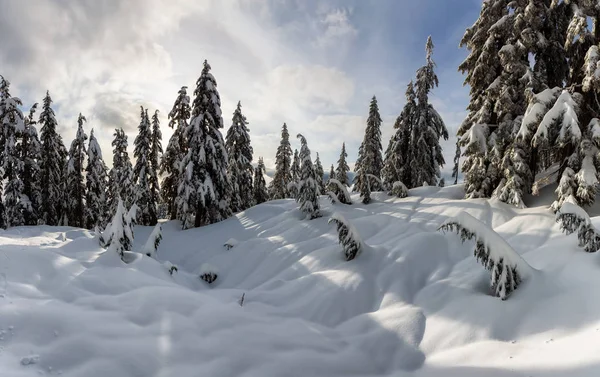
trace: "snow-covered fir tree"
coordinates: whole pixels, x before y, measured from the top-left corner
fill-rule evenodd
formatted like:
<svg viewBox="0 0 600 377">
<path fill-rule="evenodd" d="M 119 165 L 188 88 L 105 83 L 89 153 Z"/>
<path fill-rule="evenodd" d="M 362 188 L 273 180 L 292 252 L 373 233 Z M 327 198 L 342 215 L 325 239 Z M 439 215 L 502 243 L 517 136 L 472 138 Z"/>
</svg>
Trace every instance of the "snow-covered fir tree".
<svg viewBox="0 0 600 377">
<path fill-rule="evenodd" d="M 181 169 L 181 164 L 187 152 L 187 141 L 183 135 L 187 127 L 191 112 L 190 99 L 187 93 L 187 87 L 183 86 L 179 91 L 178 96 L 169 115 L 169 127 L 173 129 L 173 134 L 169 140 L 166 150 L 161 160 L 160 169 L 160 175 L 164 176 L 161 187 L 161 193 L 163 201 L 167 204 L 169 216 L 171 220 L 177 219 L 178 199 L 178 190 L 179 186 L 183 181 L 183 175 L 186 171 Z"/>
<path fill-rule="evenodd" d="M 253 149 L 250 143 L 250 137 L 246 117 L 242 114 L 240 101 L 237 106 L 234 112 L 231 126 L 226 135 L 226 148 L 229 160 L 228 165 L 228 175 L 231 186 L 231 207 L 234 212 L 242 211 L 252 206 L 254 202 L 252 187 L 252 178 L 254 171 L 251 163 L 253 158 Z"/>
<path fill-rule="evenodd" d="M 229 203 L 230 185 L 226 171 L 228 156 L 220 129 L 224 127 L 221 114 L 220 99 L 215 78 L 210 72 L 211 67 L 205 59 L 203 69 L 194 92 L 195 96 L 192 107 L 192 118 L 185 132 L 185 136 L 188 142 L 189 150 L 181 168 L 186 170 L 185 179 L 179 187 L 179 195 L 184 198 L 179 213 L 184 228 L 196 227 L 213 223 L 226 219 L 231 215 L 231 209 Z"/>
<path fill-rule="evenodd" d="M 324 170 L 320 159 L 318 151 L 316 154 L 315 165 L 314 164 L 315 172 L 315 179 L 319 188 L 319 192 L 322 194 L 326 193 L 325 192 L 324 175 Z"/>
<path fill-rule="evenodd" d="M 362 242 L 357 230 L 352 224 L 339 213 L 334 213 L 328 223 L 335 223 L 337 230 L 339 243 L 342 245 L 343 250 L 346 261 L 350 261 L 356 258 L 362 250 Z"/>
<path fill-rule="evenodd" d="M 257 167 L 255 168 L 253 185 L 253 189 L 254 203 L 259 204 L 263 203 L 269 200 L 269 197 L 265 179 L 264 177 L 265 171 L 265 164 L 261 156 L 258 161 Z"/>
<path fill-rule="evenodd" d="M 289 139 L 289 134 L 286 123 L 283 123 L 281 141 L 276 153 L 275 168 L 275 172 L 272 180 L 269 186 L 269 191 L 271 199 L 275 200 L 289 197 L 288 185 L 292 180 L 291 166 L 292 162 L 292 151 Z"/>
<path fill-rule="evenodd" d="M 53 109 L 51 108 L 52 100 L 48 91 L 43 101 L 42 111 L 38 122 L 41 126 L 40 133 L 40 138 L 42 145 L 40 169 L 41 169 L 42 208 L 41 210 L 43 222 L 48 225 L 58 225 L 66 211 L 64 210 L 63 205 L 65 189 L 65 172 L 67 151 L 63 143 L 62 138 L 57 132 L 57 123 Z"/>
<path fill-rule="evenodd" d="M 475 249 L 474 254 L 476 258 L 485 268 L 491 272 L 490 287 L 495 296 L 505 300 L 517 289 L 523 280 L 531 277 L 533 270 L 509 244 L 492 229 L 465 212 L 463 212 L 455 218 L 449 219 L 440 226 L 439 230 L 454 232 L 460 235 L 463 242 L 470 240 L 475 240 Z"/>
<path fill-rule="evenodd" d="M 157 259 L 157 255 L 159 246 L 162 239 L 162 227 L 160 223 L 155 226 L 153 230 L 149 236 L 142 250 L 142 253 L 154 259 Z"/>
<path fill-rule="evenodd" d="M 112 142 L 113 150 L 113 165 L 109 173 L 108 189 L 107 194 L 108 207 L 109 213 L 113 213 L 117 210 L 117 206 L 119 198 L 123 200 L 125 206 L 130 207 L 135 203 L 135 192 L 133 174 L 133 167 L 129 157 L 127 149 L 128 145 L 128 138 L 123 129 L 115 129 L 114 138 Z"/>
<path fill-rule="evenodd" d="M 407 86 L 406 95 L 406 103 L 401 113 L 396 120 L 394 124 L 395 133 L 391 139 L 385 154 L 384 165 L 382 176 L 383 181 L 386 186 L 392 187 L 395 181 L 407 182 L 408 186 L 412 184 L 412 177 L 413 167 L 410 160 L 414 159 L 414 154 L 411 150 L 412 143 L 411 138 L 417 111 L 416 95 L 412 80 Z"/>
<path fill-rule="evenodd" d="M 567 200 L 561 205 L 556 214 L 556 220 L 560 225 L 561 230 L 568 235 L 577 232 L 579 244 L 586 252 L 597 252 L 600 248 L 600 234 L 597 229 L 593 225 L 589 216 L 582 208 L 575 204 L 573 200 Z"/>
<path fill-rule="evenodd" d="M 68 154 L 67 184 L 68 206 L 68 211 L 69 225 L 76 227 L 84 227 L 85 221 L 85 208 L 86 186 L 84 180 L 84 160 L 87 153 L 85 143 L 88 138 L 84 131 L 83 126 L 84 122 L 86 122 L 86 118 L 80 112 L 77 122 L 78 126 L 75 138 L 72 142 Z"/>
<path fill-rule="evenodd" d="M 367 125 L 363 141 L 359 149 L 358 158 L 355 165 L 356 176 L 354 182 L 354 191 L 362 192 L 366 192 L 366 186 L 369 186 L 369 191 L 373 190 L 377 191 L 382 189 L 376 180 L 371 181 L 369 175 L 379 178 L 383 167 L 383 162 L 381 136 L 381 126 L 382 120 L 380 115 L 376 97 L 374 95 L 370 103 L 369 114 L 367 121 Z"/>
<path fill-rule="evenodd" d="M 156 202 L 151 201 L 153 198 L 151 193 L 152 165 L 151 161 L 152 135 L 150 122 L 146 108 L 141 107 L 141 120 L 138 129 L 138 134 L 134 141 L 134 157 L 136 160 L 133 171 L 136 192 L 135 197 L 135 202 L 139 208 L 137 220 L 141 225 L 155 225 L 157 222 L 157 217 Z"/>
<path fill-rule="evenodd" d="M 103 159 L 101 149 L 92 129 L 87 150 L 88 163 L 86 167 L 86 200 L 85 223 L 85 227 L 89 229 L 93 229 L 97 226 L 104 226 L 108 219 L 108 204 L 106 195 L 107 193 L 107 168 Z"/>
<path fill-rule="evenodd" d="M 439 141 L 441 138 L 448 139 L 448 132 L 442 118 L 429 102 L 429 95 L 432 89 L 438 85 L 438 78 L 434 71 L 435 65 L 432 58 L 434 44 L 429 36 L 426 45 L 427 64 L 417 71 L 415 90 L 416 97 L 418 101 L 412 129 L 409 161 L 408 166 L 412 168 L 410 188 L 420 186 L 424 183 L 431 185 L 436 185 L 440 176 L 440 169 L 445 162 Z"/>
<path fill-rule="evenodd" d="M 335 171 L 335 178 L 344 185 L 349 186 L 349 182 L 348 173 L 350 169 L 346 161 L 347 155 L 348 157 L 346 150 L 345 143 L 343 143 L 341 152 L 337 163 L 337 167 Z"/>
<path fill-rule="evenodd" d="M 301 149 L 299 155 L 301 162 L 299 189 L 297 200 L 300 204 L 300 210 L 305 213 L 307 219 L 313 219 L 321 216 L 320 211 L 319 196 L 320 194 L 318 185 L 315 179 L 315 170 L 311 158 L 311 153 L 304 136 L 298 133 L 297 137 L 301 140 Z"/>
<path fill-rule="evenodd" d="M 0 151 L 2 165 L 1 166 L 1 177 L 6 183 L 4 190 L 4 213 L 0 212 L 0 226 L 10 227 L 23 225 L 25 221 L 23 214 L 24 203 L 22 203 L 22 199 L 24 188 L 21 179 L 23 173 L 24 165 L 20 155 L 20 149 L 17 143 L 25 128 L 25 120 L 23 114 L 19 108 L 22 104 L 20 99 L 16 97 L 11 97 L 8 91 L 9 82 L 1 78 L 2 93 L 0 93 L 0 146 L 3 148 Z"/>
<path fill-rule="evenodd" d="M 37 102 L 31 108 L 28 116 L 25 121 L 25 129 L 22 135 L 20 147 L 20 154 L 24 165 L 22 178 L 23 186 L 23 214 L 25 225 L 37 225 L 40 214 L 41 204 L 40 169 L 39 163 L 41 159 L 41 144 L 39 140 L 35 126 L 37 122 L 34 118 L 37 107 Z"/>
<path fill-rule="evenodd" d="M 328 180 L 327 181 L 327 185 L 329 182 L 329 180 L 337 178 L 335 176 L 335 168 L 333 164 L 332 164 L 330 169 L 329 176 Z"/>
<path fill-rule="evenodd" d="M 338 180 L 334 178 L 331 178 L 328 183 L 328 187 L 327 195 L 329 196 L 333 203 L 352 204 L 350 193 L 348 191 L 347 186 L 343 184 Z"/>
<path fill-rule="evenodd" d="M 111 221 L 104 232 L 101 237 L 101 245 L 103 245 L 107 248 L 109 252 L 115 252 L 123 259 L 125 251 L 131 251 L 133 245 L 134 237 L 132 229 L 129 225 L 131 222 L 130 213 L 127 212 L 124 206 L 123 201 L 119 198 L 117 202 L 117 209 L 113 216 Z"/>
<path fill-rule="evenodd" d="M 359 179 L 360 179 L 361 184 L 358 189 L 359 189 L 360 196 L 363 204 L 369 204 L 371 201 L 371 181 L 369 178 L 367 173 L 363 170 L 359 170 L 358 175 L 360 175 Z"/>
<path fill-rule="evenodd" d="M 298 183 L 300 180 L 300 165 L 301 165 L 298 151 L 299 150 L 295 149 L 291 167 L 292 182 Z"/>
<path fill-rule="evenodd" d="M 454 165 L 452 173 L 452 178 L 454 178 L 454 185 L 458 184 L 458 180 L 460 172 L 460 163 L 461 151 L 460 140 L 457 140 L 454 161 Z"/>
<path fill-rule="evenodd" d="M 156 110 L 152 118 L 151 147 L 149 156 L 150 164 L 149 180 L 150 192 L 150 203 L 152 203 L 151 207 L 154 211 L 154 215 L 158 220 L 158 205 L 161 200 L 160 195 L 159 179 L 158 175 L 160 167 L 160 159 L 163 151 L 162 148 L 162 135 L 160 127 L 160 123 L 158 115 L 160 111 Z"/>
</svg>

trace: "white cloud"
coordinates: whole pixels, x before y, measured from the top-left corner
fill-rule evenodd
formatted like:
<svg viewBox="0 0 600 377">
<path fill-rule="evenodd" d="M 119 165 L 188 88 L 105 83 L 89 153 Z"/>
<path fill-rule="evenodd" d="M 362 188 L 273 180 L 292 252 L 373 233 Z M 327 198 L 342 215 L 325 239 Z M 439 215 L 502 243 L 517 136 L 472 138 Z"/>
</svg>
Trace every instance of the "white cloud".
<svg viewBox="0 0 600 377">
<path fill-rule="evenodd" d="M 319 12 L 318 27 L 324 31 L 319 34 L 315 42 L 316 47 L 326 48 L 334 46 L 340 43 L 351 39 L 357 36 L 358 30 L 351 24 L 349 17 L 351 10 L 341 8 L 329 10 L 323 9 Z"/>
</svg>

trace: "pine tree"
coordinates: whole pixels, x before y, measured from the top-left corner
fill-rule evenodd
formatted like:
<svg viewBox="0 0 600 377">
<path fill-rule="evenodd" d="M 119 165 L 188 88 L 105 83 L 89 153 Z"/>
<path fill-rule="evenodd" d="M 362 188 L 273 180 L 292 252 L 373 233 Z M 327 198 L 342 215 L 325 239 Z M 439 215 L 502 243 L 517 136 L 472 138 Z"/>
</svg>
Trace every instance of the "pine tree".
<svg viewBox="0 0 600 377">
<path fill-rule="evenodd" d="M 347 155 L 348 157 L 346 150 L 345 143 L 343 143 L 342 148 L 339 159 L 338 159 L 336 171 L 335 178 L 343 184 L 349 187 L 349 182 L 348 173 L 350 169 L 346 161 Z"/>
<path fill-rule="evenodd" d="M 135 195 L 133 173 L 133 168 L 127 151 L 128 143 L 128 139 L 123 129 L 115 129 L 114 138 L 112 142 L 113 150 L 113 166 L 109 173 L 108 189 L 107 194 L 108 209 L 109 213 L 113 213 L 117 210 L 118 200 L 122 199 L 125 206 L 131 207 L 135 202 Z"/>
<path fill-rule="evenodd" d="M 412 142 L 411 138 L 417 110 L 416 96 L 413 83 L 412 81 L 407 85 L 406 96 L 406 103 L 401 113 L 396 120 L 394 126 L 396 132 L 392 137 L 386 151 L 382 176 L 384 182 L 388 187 L 392 187 L 395 182 L 399 181 L 408 185 L 412 185 L 412 175 L 413 167 L 411 164 L 411 157 L 415 155 L 411 150 Z"/>
<path fill-rule="evenodd" d="M 130 219 L 121 199 L 118 199 L 117 209 L 109 225 L 103 234 L 100 242 L 107 246 L 108 250 L 111 252 L 115 252 L 123 259 L 125 251 L 131 251 L 133 244 L 134 237 L 133 235 L 132 228 L 129 226 L 132 219 Z"/>
<path fill-rule="evenodd" d="M 296 183 L 300 181 L 300 161 L 298 151 L 296 148 L 294 151 L 293 161 L 291 166 L 292 182 Z"/>
<path fill-rule="evenodd" d="M 362 241 L 357 231 L 353 225 L 339 213 L 334 213 L 328 222 L 336 225 L 338 236 L 338 242 L 342 245 L 346 261 L 350 261 L 356 258 L 360 253 L 362 249 Z"/>
<path fill-rule="evenodd" d="M 458 179 L 460 171 L 460 164 L 459 166 L 461 154 L 460 140 L 457 140 L 456 146 L 456 150 L 454 160 L 454 165 L 453 169 L 452 176 L 454 179 L 454 185 L 458 184 Z"/>
<path fill-rule="evenodd" d="M 76 227 L 84 227 L 85 221 L 85 212 L 84 199 L 86 196 L 86 187 L 84 181 L 84 159 L 87 152 L 85 145 L 87 137 L 83 129 L 83 125 L 87 118 L 80 114 L 77 121 L 78 126 L 75 138 L 72 143 L 68 155 L 67 185 L 69 225 Z"/>
<path fill-rule="evenodd" d="M 101 149 L 92 129 L 87 150 L 88 162 L 86 169 L 86 202 L 85 225 L 88 229 L 93 229 L 97 226 L 104 226 L 108 219 L 108 205 L 106 196 L 107 190 L 107 168 L 103 160 Z"/>
<path fill-rule="evenodd" d="M 253 157 L 253 150 L 250 144 L 250 136 L 246 118 L 241 111 L 241 104 L 239 101 L 237 107 L 233 114 L 232 125 L 229 129 L 226 136 L 226 148 L 229 159 L 228 168 L 228 176 L 232 187 L 231 194 L 231 206 L 233 211 L 237 212 L 245 210 L 253 205 L 252 177 L 254 170 L 251 164 Z"/>
<path fill-rule="evenodd" d="M 432 59 L 433 43 L 430 36 L 426 42 L 427 64 L 417 71 L 417 77 L 415 94 L 418 101 L 411 136 L 411 153 L 409 165 L 413 169 L 411 187 L 420 186 L 424 183 L 435 186 L 440 176 L 440 168 L 445 163 L 441 147 L 439 143 L 440 138 L 448 139 L 448 133 L 445 125 L 441 117 L 429 102 L 428 96 L 432 89 L 438 85 L 438 78 L 434 71 L 435 65 Z"/>
<path fill-rule="evenodd" d="M 3 148 L 0 153 L 2 155 L 1 176 L 6 182 L 6 186 L 4 190 L 4 213 L 0 213 L 0 225 L 10 227 L 24 225 L 22 196 L 24 189 L 21 179 L 23 173 L 24 165 L 20 155 L 20 148 L 17 143 L 18 139 L 22 134 L 25 128 L 25 120 L 21 111 L 18 107 L 22 105 L 20 98 L 10 97 L 8 90 L 9 83 L 2 78 L 3 94 L 0 94 L 0 123 L 1 129 L 0 144 Z"/>
<path fill-rule="evenodd" d="M 160 201 L 160 189 L 158 175 L 160 167 L 159 163 L 160 161 L 160 156 L 163 152 L 162 147 L 162 135 L 160 127 L 160 122 L 158 116 L 159 111 L 155 109 L 155 113 L 152 117 L 151 148 L 149 157 L 150 161 L 150 173 L 149 177 L 150 189 L 150 199 L 151 207 L 154 211 L 154 215 L 158 220 L 158 205 Z"/>
<path fill-rule="evenodd" d="M 180 215 L 184 228 L 192 227 L 192 221 L 195 227 L 214 223 L 228 218 L 231 214 L 231 209 L 229 204 L 230 184 L 227 178 L 226 169 L 228 157 L 220 130 L 223 126 L 220 104 L 220 99 L 215 78 L 210 72 L 211 67 L 205 59 L 202 73 L 197 82 L 192 109 L 192 119 L 185 132 L 185 136 L 189 144 L 189 151 L 184 161 L 182 169 L 186 170 L 185 181 L 179 186 L 179 195 L 183 196 L 184 202 L 181 207 Z"/>
<path fill-rule="evenodd" d="M 50 225 L 58 225 L 66 211 L 63 209 L 64 194 L 66 190 L 64 190 L 66 160 L 67 152 L 61 137 L 56 131 L 57 123 L 53 109 L 51 108 L 52 100 L 48 91 L 43 101 L 43 105 L 39 120 L 41 127 L 40 137 L 42 145 L 41 162 L 40 166 L 41 170 L 42 206 L 42 218 L 45 224 Z"/>
<path fill-rule="evenodd" d="M 164 154 L 161 160 L 160 170 L 160 174 L 166 177 L 162 181 L 161 193 L 164 201 L 168 207 L 169 217 L 172 221 L 177 218 L 178 200 L 178 190 L 179 186 L 183 181 L 183 175 L 186 172 L 181 169 L 182 162 L 187 152 L 187 141 L 184 136 L 185 129 L 188 127 L 188 122 L 191 112 L 190 103 L 190 99 L 187 93 L 187 87 L 183 86 L 180 90 L 172 109 L 169 114 L 169 127 L 173 129 L 173 134 L 170 139 Z"/>
<path fill-rule="evenodd" d="M 359 153 L 355 168 L 356 175 L 355 180 L 354 191 L 365 192 L 368 185 L 370 192 L 372 187 L 376 191 L 384 188 L 379 186 L 378 182 L 370 178 L 369 175 L 376 176 L 379 180 L 383 165 L 381 137 L 381 124 L 382 122 L 377 103 L 376 97 L 374 95 L 370 104 L 369 115 L 367 119 L 367 125 L 363 141 L 359 149 Z"/>
<path fill-rule="evenodd" d="M 299 192 L 297 200 L 300 204 L 300 210 L 304 213 L 308 219 L 314 219 L 320 217 L 319 190 L 317 182 L 315 180 L 315 170 L 311 160 L 310 151 L 307 145 L 306 139 L 300 134 L 296 135 L 301 141 L 301 150 L 299 156 L 301 163 L 301 169 L 300 176 L 301 180 L 299 184 Z"/>
<path fill-rule="evenodd" d="M 8 116 L 7 106 L 7 102 L 11 97 L 9 91 L 10 83 L 4 77 L 0 75 L 0 125 L 4 124 L 3 123 L 3 119 Z M 5 209 L 3 197 L 3 179 L 0 179 L 0 229 L 5 229 L 7 226 L 6 222 Z M 4 152 L 5 145 L 5 141 L 2 129 L 0 129 L 0 167 L 4 166 L 5 157 Z M 3 176 L 0 174 L 0 178 Z"/>
<path fill-rule="evenodd" d="M 37 108 L 37 103 L 31 107 L 28 117 L 25 122 L 25 129 L 23 133 L 20 145 L 21 149 L 20 153 L 24 166 L 22 178 L 24 203 L 23 214 L 25 225 L 37 225 L 42 205 L 41 204 L 40 169 L 39 163 L 41 159 L 41 144 L 39 140 L 35 126 L 36 122 L 34 118 L 35 112 Z"/>
<path fill-rule="evenodd" d="M 316 154 L 315 167 L 315 179 L 317 183 L 319 190 L 319 194 L 323 194 L 325 193 L 324 176 L 324 170 L 320 159 L 318 151 Z"/>
<path fill-rule="evenodd" d="M 151 153 L 152 145 L 152 135 L 150 123 L 148 116 L 147 110 L 141 107 L 141 121 L 138 127 L 138 134 L 134 141 L 134 156 L 137 160 L 133 170 L 133 175 L 135 180 L 136 190 L 135 201 L 139 209 L 137 220 L 141 225 L 155 225 L 157 222 L 156 203 L 152 201 L 153 199 L 151 191 L 152 171 Z"/>
<path fill-rule="evenodd" d="M 265 166 L 262 157 L 259 157 L 258 164 L 255 170 L 254 177 L 254 184 L 253 188 L 254 198 L 254 203 L 259 204 L 263 203 L 269 200 L 268 189 L 267 191 L 266 183 L 264 178 L 265 170 Z"/>
<path fill-rule="evenodd" d="M 282 129 L 282 136 L 281 141 L 276 153 L 275 172 L 273 179 L 269 187 L 269 192 L 272 200 L 281 199 L 289 197 L 288 185 L 292 181 L 291 164 L 292 152 L 289 140 L 289 135 L 287 126 L 284 122 Z"/>
<path fill-rule="evenodd" d="M 366 171 L 361 169 L 358 173 L 359 175 L 359 182 L 361 182 L 359 189 L 360 196 L 362 199 L 362 203 L 365 204 L 369 204 L 371 200 L 371 180 L 369 180 L 368 173 L 366 173 Z"/>
<path fill-rule="evenodd" d="M 332 164 L 330 169 L 328 183 L 331 179 L 335 179 L 336 178 L 335 173 L 335 169 L 333 164 Z"/>
</svg>

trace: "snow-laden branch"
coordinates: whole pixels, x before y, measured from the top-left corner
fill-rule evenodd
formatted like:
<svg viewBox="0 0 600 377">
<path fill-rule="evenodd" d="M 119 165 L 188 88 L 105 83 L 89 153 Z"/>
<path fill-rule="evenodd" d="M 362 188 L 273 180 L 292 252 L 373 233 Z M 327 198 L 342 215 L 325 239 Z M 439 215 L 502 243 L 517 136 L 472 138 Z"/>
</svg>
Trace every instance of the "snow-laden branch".
<svg viewBox="0 0 600 377">
<path fill-rule="evenodd" d="M 527 279 L 532 275 L 533 271 L 532 267 L 516 253 L 512 247 L 499 235 L 492 229 L 465 212 L 463 212 L 456 217 L 448 220 L 441 225 L 439 229 L 445 232 L 450 231 L 459 234 L 463 242 L 470 240 L 476 240 L 474 254 L 476 258 L 485 268 L 491 272 L 491 279 L 490 283 L 492 292 L 503 300 L 506 300 L 514 290 L 518 288 L 523 279 Z"/>
<path fill-rule="evenodd" d="M 393 183 L 393 187 L 389 195 L 391 195 L 395 196 L 399 198 L 404 198 L 408 196 L 408 189 L 404 184 L 404 183 L 400 181 L 397 181 Z"/>
<path fill-rule="evenodd" d="M 597 252 L 600 248 L 600 235 L 598 231 L 593 225 L 589 216 L 582 208 L 575 204 L 571 200 L 567 200 L 561 206 L 556 215 L 556 220 L 560 225 L 561 230 L 565 232 L 568 235 L 577 232 L 577 235 L 580 247 L 583 247 L 586 252 Z"/>
<path fill-rule="evenodd" d="M 345 204 L 352 204 L 351 198 L 346 186 L 342 184 L 338 179 L 331 178 L 328 185 L 329 189 L 328 194 L 332 200 L 332 201 L 336 201 Z"/>
<path fill-rule="evenodd" d="M 342 245 L 346 261 L 352 260 L 362 251 L 362 242 L 358 233 L 355 227 L 339 213 L 334 213 L 328 223 L 335 223 L 337 228 L 339 243 Z"/>
</svg>

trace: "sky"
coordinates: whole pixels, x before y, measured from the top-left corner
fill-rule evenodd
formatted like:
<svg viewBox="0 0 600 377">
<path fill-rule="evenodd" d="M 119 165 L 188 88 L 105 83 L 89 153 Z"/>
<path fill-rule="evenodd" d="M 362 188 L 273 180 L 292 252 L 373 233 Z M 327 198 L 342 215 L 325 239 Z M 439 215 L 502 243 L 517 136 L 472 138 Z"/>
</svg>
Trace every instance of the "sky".
<svg viewBox="0 0 600 377">
<path fill-rule="evenodd" d="M 41 102 L 47 89 L 51 94 L 61 133 L 68 148 L 75 134 L 78 113 L 87 117 L 86 133 L 93 128 L 108 166 L 112 163 L 111 141 L 115 127 L 122 127 L 129 136 L 131 154 L 139 120 L 140 106 L 148 108 L 150 114 L 159 109 L 165 148 L 171 133 L 167 117 L 180 88 L 186 85 L 191 96 L 204 59 L 208 60 L 218 84 L 226 133 L 238 100 L 248 120 L 255 159 L 262 155 L 268 168 L 272 168 L 283 122 L 288 124 L 293 148 L 300 148 L 295 135 L 300 132 L 306 137 L 314 158 L 318 151 L 326 172 L 337 161 L 342 143 L 346 142 L 349 162 L 354 163 L 363 136 L 371 97 L 376 95 L 383 120 L 382 130 L 384 151 L 393 132 L 393 123 L 405 104 L 404 92 L 415 71 L 425 63 L 425 41 L 430 34 L 435 45 L 434 55 L 440 84 L 429 98 L 443 118 L 452 137 L 443 143 L 446 160 L 444 175 L 449 175 L 453 165 L 455 133 L 466 114 L 469 88 L 462 85 L 464 78 L 456 69 L 468 52 L 458 46 L 465 29 L 476 22 L 482 0 L 108 0 L 2 0 L 0 4 L 0 74 L 11 82 L 11 94 L 22 99 L 25 112 L 35 102 Z"/>
</svg>

